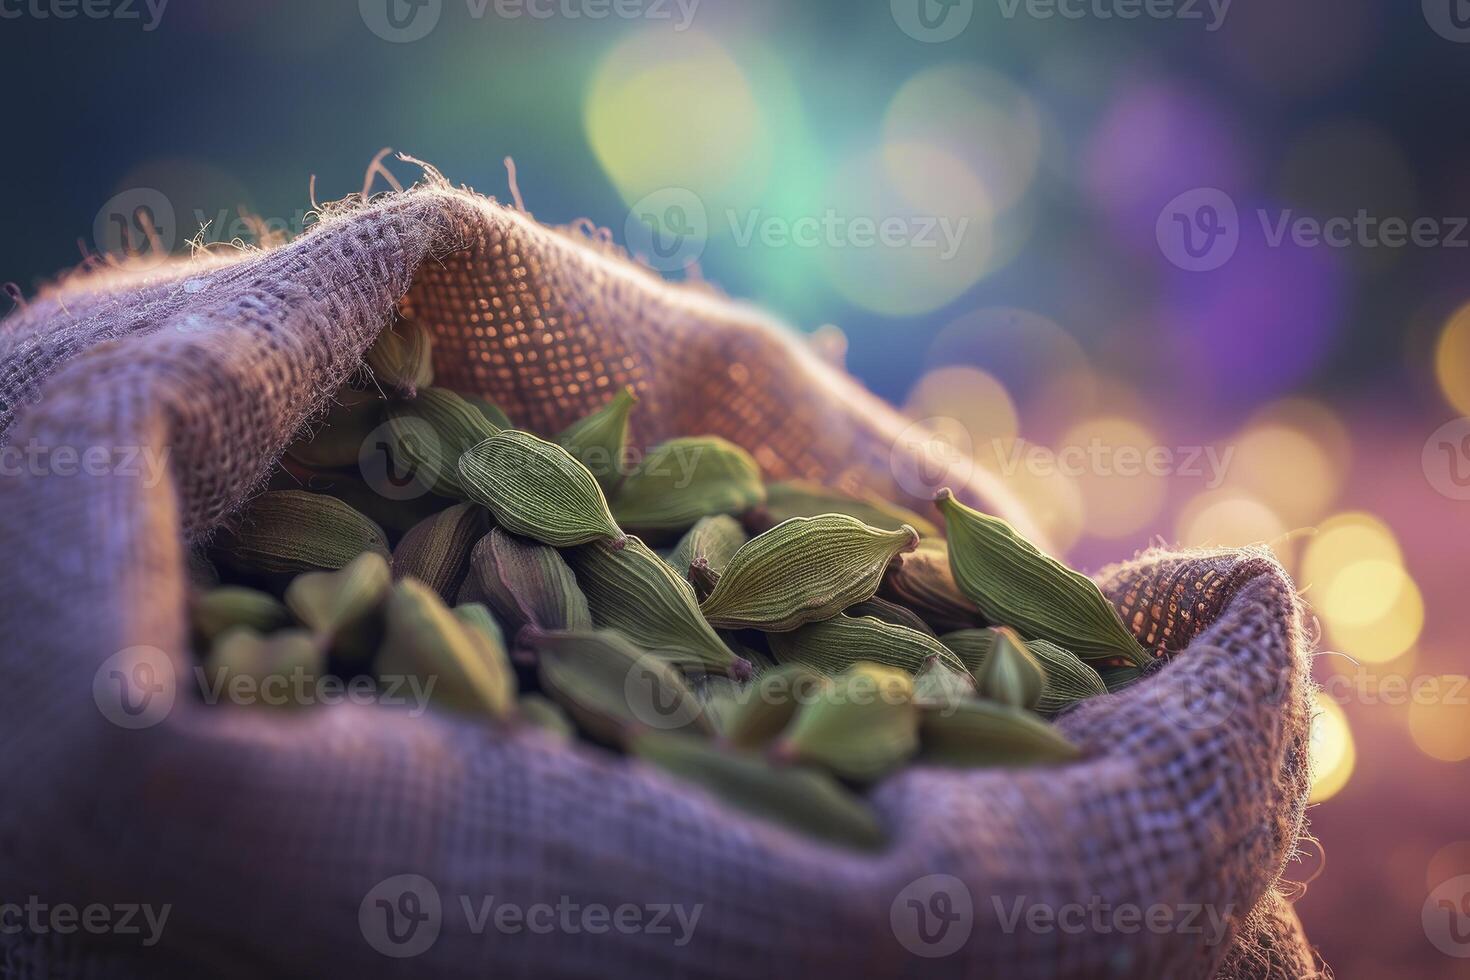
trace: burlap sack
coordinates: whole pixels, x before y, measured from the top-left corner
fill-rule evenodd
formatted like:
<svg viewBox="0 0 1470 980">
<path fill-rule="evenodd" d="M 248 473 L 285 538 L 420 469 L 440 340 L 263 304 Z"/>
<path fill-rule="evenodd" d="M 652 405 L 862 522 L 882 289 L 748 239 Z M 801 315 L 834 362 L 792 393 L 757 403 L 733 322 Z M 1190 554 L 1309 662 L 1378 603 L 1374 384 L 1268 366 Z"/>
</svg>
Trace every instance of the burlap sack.
<svg viewBox="0 0 1470 980">
<path fill-rule="evenodd" d="M 0 323 L 0 437 L 10 456 L 0 490 L 0 690 L 0 901 L 172 907 L 160 942 L 144 949 L 137 934 L 60 933 L 53 920 L 3 925 L 4 977 L 431 975 L 435 977 L 925 975 L 1033 977 L 1303 975 L 1312 961 L 1293 914 L 1273 890 L 1304 823 L 1309 688 L 1295 596 L 1279 566 L 1258 553 L 1150 554 L 1104 574 L 1107 590 L 1145 644 L 1182 654 L 1130 691 L 1083 704 L 1060 722 L 1087 750 L 1086 762 L 1049 771 L 905 771 L 872 794 L 893 845 L 875 858 L 836 850 L 726 809 L 697 789 L 610 753 L 442 716 L 353 704 L 288 713 L 202 705 L 189 678 L 183 617 L 185 543 L 208 533 L 261 483 L 292 434 L 316 415 L 396 309 L 433 327 L 440 383 L 488 396 L 535 430 L 554 431 L 605 398 L 609 384 L 635 383 L 644 397 L 635 438 L 645 443 L 677 433 L 719 433 L 747 446 L 767 471 L 895 492 L 890 455 L 904 420 L 755 312 L 700 289 L 667 287 L 604 245 L 438 182 L 334 215 L 292 244 L 261 253 L 206 256 L 149 271 L 74 278 Z M 690 941 L 668 932 L 473 928 L 460 903 L 699 907 Z M 383 954 L 382 881 L 417 874 L 418 898 L 441 900 L 437 937 L 411 959 Z M 175 701 L 157 725 L 129 730 L 106 705 L 109 668 L 137 665 L 137 646 L 166 651 L 155 689 Z M 110 467 L 63 467 L 59 447 L 118 449 Z M 169 453 L 162 483 L 124 458 L 138 449 Z M 1159 906 L 1162 926 L 1125 916 Z M 49 462 L 15 469 L 28 446 Z M 966 492 L 1009 509 L 979 484 Z"/>
</svg>

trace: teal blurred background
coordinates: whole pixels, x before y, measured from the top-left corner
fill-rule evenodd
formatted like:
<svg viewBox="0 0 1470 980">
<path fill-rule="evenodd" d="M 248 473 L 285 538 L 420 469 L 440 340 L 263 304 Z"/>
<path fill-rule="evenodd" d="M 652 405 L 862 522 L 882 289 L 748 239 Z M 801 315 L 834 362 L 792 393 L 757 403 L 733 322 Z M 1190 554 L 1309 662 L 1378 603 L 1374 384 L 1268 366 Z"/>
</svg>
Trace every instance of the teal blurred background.
<svg viewBox="0 0 1470 980">
<path fill-rule="evenodd" d="M 1466 671 L 1470 616 L 1463 601 L 1470 502 L 1470 127 L 1470 14 L 1462 0 L 1061 1 L 989 0 L 499 0 L 170 1 L 97 4 L 109 16 L 60 18 L 65 0 L 0 0 L 0 82 L 7 97 L 0 274 L 26 296 L 89 255 L 253 240 L 252 221 L 294 235 L 310 222 L 309 180 L 320 202 L 359 192 L 369 160 L 385 145 L 433 163 L 452 181 L 509 200 L 505 156 L 513 157 L 525 206 L 544 222 L 589 219 L 673 279 L 695 274 L 777 313 L 881 395 L 940 426 L 1028 500 L 1059 550 L 1089 569 L 1152 544 L 1270 545 L 1302 584 L 1316 611 L 1322 703 L 1314 827 L 1328 858 L 1309 852 L 1287 875 L 1309 885 L 1297 908 L 1339 976 L 1464 976 L 1423 910 L 1435 887 L 1470 872 L 1470 831 L 1462 809 L 1470 747 L 1470 692 L 1450 693 Z M 161 202 L 153 246 L 128 221 L 138 202 Z M 1160 465 L 1124 473 L 1126 453 L 1155 454 Z M 1421 232 L 1395 245 L 1388 218 Z M 386 166 L 407 184 L 417 169 L 390 158 Z M 1416 694 L 1385 696 L 1386 677 Z M 1331 242 L 1311 234 L 1337 218 Z"/>
</svg>

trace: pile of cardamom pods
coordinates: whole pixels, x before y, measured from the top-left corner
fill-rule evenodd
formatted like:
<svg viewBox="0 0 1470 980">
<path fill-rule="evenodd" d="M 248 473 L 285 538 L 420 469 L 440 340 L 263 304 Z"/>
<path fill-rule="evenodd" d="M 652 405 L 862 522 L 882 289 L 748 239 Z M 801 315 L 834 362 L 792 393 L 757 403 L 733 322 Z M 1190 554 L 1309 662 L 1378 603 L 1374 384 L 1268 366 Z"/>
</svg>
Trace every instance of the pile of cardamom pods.
<svg viewBox="0 0 1470 980">
<path fill-rule="evenodd" d="M 430 336 L 401 320 L 379 338 L 322 423 L 290 446 L 271 483 L 193 560 L 192 626 L 205 671 L 222 683 L 300 675 L 377 683 L 416 679 L 436 709 L 472 716 L 493 727 L 531 726 L 629 754 L 702 787 L 737 808 L 835 843 L 867 850 L 883 846 L 881 827 L 861 796 L 864 788 L 908 763 L 966 767 L 1058 764 L 1077 758 L 1077 749 L 1046 720 L 1076 701 L 1117 689 L 1137 678 L 1151 660 L 1092 581 L 1042 553 L 1001 520 L 975 511 L 944 490 L 937 501 L 946 529 L 881 499 L 845 495 L 801 480 L 767 484 L 749 453 L 716 436 L 672 439 L 638 457 L 626 443 L 634 391 L 610 391 L 606 406 L 549 441 L 520 430 L 493 404 L 434 386 Z M 363 460 L 378 452 L 392 484 L 367 478 Z"/>
</svg>

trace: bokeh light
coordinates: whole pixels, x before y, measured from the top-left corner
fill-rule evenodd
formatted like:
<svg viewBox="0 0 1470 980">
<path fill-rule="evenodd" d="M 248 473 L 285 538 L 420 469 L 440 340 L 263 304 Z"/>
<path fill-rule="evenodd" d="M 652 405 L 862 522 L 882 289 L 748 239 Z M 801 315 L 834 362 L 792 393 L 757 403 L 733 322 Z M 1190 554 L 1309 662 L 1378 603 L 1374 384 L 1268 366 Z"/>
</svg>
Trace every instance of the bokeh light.
<svg viewBox="0 0 1470 980">
<path fill-rule="evenodd" d="M 1312 723 L 1309 746 L 1313 775 L 1309 802 L 1322 802 L 1337 794 L 1351 778 L 1356 762 L 1356 749 L 1353 734 L 1343 709 L 1319 691 L 1314 700 L 1315 713 Z"/>
<path fill-rule="evenodd" d="M 977 459 L 983 462 L 994 458 L 998 451 L 1003 454 L 1017 435 L 1019 424 L 1016 408 L 1004 385 L 989 373 L 973 367 L 958 365 L 928 371 L 912 388 L 904 406 L 905 413 L 916 419 L 940 417 L 956 420 L 966 433 Z"/>
<path fill-rule="evenodd" d="M 1058 459 L 1065 463 L 1070 459 L 1079 461 L 1077 480 L 1084 503 L 1085 527 L 1088 534 L 1103 538 L 1117 538 L 1133 534 L 1156 517 L 1162 507 L 1167 491 L 1165 475 L 1144 465 L 1150 450 L 1160 445 L 1151 429 L 1137 421 L 1112 414 L 1086 420 L 1068 430 L 1057 444 Z"/>
<path fill-rule="evenodd" d="M 1435 355 L 1435 368 L 1439 384 L 1445 398 L 1457 410 L 1466 415 L 1470 415 L 1470 303 L 1459 309 L 1449 320 L 1440 336 Z"/>
<path fill-rule="evenodd" d="M 1175 524 L 1178 543 L 1191 547 L 1240 547 L 1252 545 L 1268 545 L 1280 552 L 1287 529 L 1282 519 L 1268 504 L 1243 493 L 1230 490 L 1204 491 L 1192 499 L 1180 511 Z"/>
<path fill-rule="evenodd" d="M 1435 692 L 1435 696 L 1416 697 L 1409 706 L 1409 731 L 1417 747 L 1429 757 L 1445 762 L 1459 762 L 1470 759 L 1470 704 L 1466 700 L 1470 695 L 1470 686 L 1466 685 L 1463 675 L 1443 675 L 1424 679 L 1431 682 L 1423 689 Z"/>
<path fill-rule="evenodd" d="M 1295 428 L 1277 424 L 1268 424 L 1249 428 L 1237 436 L 1229 448 L 1233 451 L 1226 469 L 1228 483 L 1267 503 L 1289 527 L 1305 526 L 1321 518 L 1338 496 L 1340 475 L 1329 454 L 1308 434 Z"/>
</svg>

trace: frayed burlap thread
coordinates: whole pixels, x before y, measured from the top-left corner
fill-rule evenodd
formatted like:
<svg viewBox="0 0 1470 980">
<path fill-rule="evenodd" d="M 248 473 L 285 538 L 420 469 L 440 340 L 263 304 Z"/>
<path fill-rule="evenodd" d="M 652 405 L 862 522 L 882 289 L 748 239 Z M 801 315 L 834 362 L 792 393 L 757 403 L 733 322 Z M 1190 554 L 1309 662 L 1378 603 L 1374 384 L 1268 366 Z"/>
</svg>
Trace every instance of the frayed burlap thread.
<svg viewBox="0 0 1470 980">
<path fill-rule="evenodd" d="M 161 942 L 141 949 L 136 936 L 0 936 L 0 977 L 422 975 L 472 977 L 903 975 L 1045 977 L 1261 975 L 1250 964 L 1303 962 L 1301 930 L 1273 890 L 1304 826 L 1309 687 L 1297 599 L 1281 568 L 1260 553 L 1147 554 L 1103 577 L 1132 629 L 1174 659 L 1130 691 L 1082 704 L 1059 722 L 1088 751 L 1085 762 L 1049 771 L 904 771 L 872 794 L 892 846 L 874 857 L 846 853 L 728 810 L 698 789 L 601 750 L 438 714 L 347 704 L 286 713 L 202 705 L 192 679 L 184 632 L 185 552 L 260 487 L 291 435 L 313 420 L 396 310 L 434 330 L 439 383 L 494 398 L 524 425 L 551 433 L 631 382 L 644 399 L 634 437 L 643 445 L 674 434 L 714 432 L 746 445 L 769 473 L 899 494 L 892 455 L 906 421 L 757 312 L 699 288 L 668 286 L 595 240 L 556 229 L 440 181 L 332 214 L 290 246 L 75 279 L 51 289 L 0 324 L 0 437 L 7 448 L 105 447 L 167 454 L 163 481 L 125 468 L 67 475 L 55 467 L 0 478 L 0 621 L 5 682 L 0 711 L 0 893 L 57 902 L 169 906 Z M 694 931 L 613 933 L 474 930 L 465 911 L 493 895 L 497 903 L 699 908 Z M 438 938 L 414 959 L 388 958 L 370 944 L 358 915 L 380 881 L 421 874 L 442 902 Z M 159 724 L 131 731 L 109 722 L 93 689 L 115 654 L 140 645 L 164 651 L 177 697 Z M 954 875 L 971 901 L 965 943 L 944 958 L 916 956 L 899 893 L 928 874 Z M 1010 921 L 1017 902 L 1024 908 L 1163 906 L 1213 908 L 1223 929 L 1045 930 Z M 1020 518 L 979 476 L 962 493 Z M 1274 944 L 1299 955 L 1248 956 Z"/>
</svg>

